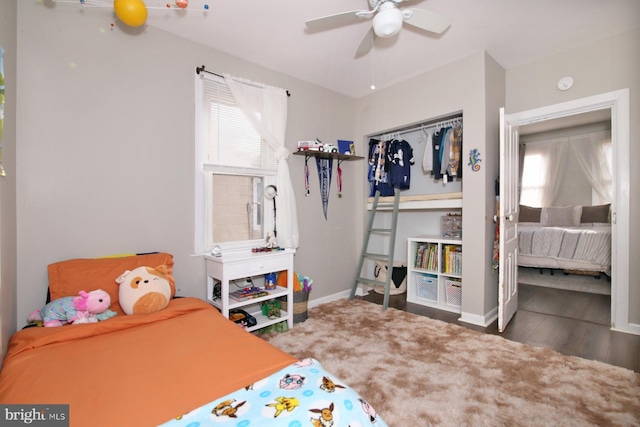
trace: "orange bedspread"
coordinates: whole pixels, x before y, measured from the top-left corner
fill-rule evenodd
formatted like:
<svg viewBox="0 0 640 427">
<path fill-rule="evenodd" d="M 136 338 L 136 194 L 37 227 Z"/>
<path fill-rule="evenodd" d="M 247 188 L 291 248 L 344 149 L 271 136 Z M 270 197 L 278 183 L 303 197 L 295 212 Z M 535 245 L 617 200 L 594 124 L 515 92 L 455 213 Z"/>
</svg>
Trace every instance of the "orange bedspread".
<svg viewBox="0 0 640 427">
<path fill-rule="evenodd" d="M 244 330 L 225 318 L 205 302 L 194 298 L 173 299 L 167 309 L 151 314 L 122 315 L 94 324 L 69 325 L 51 328 L 30 328 L 18 332 L 11 338 L 0 376 L 0 403 L 45 404 L 70 404 L 70 426 L 155 426 L 224 395 L 246 386 L 294 362 L 294 358 Z"/>
</svg>

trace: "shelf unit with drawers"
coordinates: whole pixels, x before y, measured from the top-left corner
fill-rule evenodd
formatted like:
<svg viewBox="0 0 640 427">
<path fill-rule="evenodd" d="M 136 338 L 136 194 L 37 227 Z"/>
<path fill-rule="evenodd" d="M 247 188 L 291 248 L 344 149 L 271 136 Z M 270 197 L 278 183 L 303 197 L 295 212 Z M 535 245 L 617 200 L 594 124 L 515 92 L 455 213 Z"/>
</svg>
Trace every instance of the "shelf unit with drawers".
<svg viewBox="0 0 640 427">
<path fill-rule="evenodd" d="M 431 236 L 420 236 L 408 238 L 407 263 L 407 301 L 418 304 L 457 313 L 461 313 L 462 289 L 462 245 L 460 239 L 450 239 Z"/>
<path fill-rule="evenodd" d="M 225 317 L 229 318 L 229 309 L 243 309 L 257 319 L 257 325 L 246 329 L 252 331 L 286 320 L 289 328 L 293 328 L 293 276 L 294 272 L 293 261 L 295 250 L 290 249 L 276 251 L 255 253 L 248 251 L 243 251 L 228 253 L 221 256 L 206 256 L 207 293 L 206 298 L 207 302 L 218 308 Z M 230 282 L 251 277 L 263 277 L 268 273 L 273 273 L 287 271 L 287 287 L 278 286 L 273 290 L 267 290 L 268 294 L 257 298 L 237 301 L 230 297 Z M 282 307 L 280 318 L 270 319 L 262 314 L 260 303 L 287 296 L 286 307 Z M 218 281 L 222 285 L 219 299 L 214 296 L 214 286 Z"/>
</svg>

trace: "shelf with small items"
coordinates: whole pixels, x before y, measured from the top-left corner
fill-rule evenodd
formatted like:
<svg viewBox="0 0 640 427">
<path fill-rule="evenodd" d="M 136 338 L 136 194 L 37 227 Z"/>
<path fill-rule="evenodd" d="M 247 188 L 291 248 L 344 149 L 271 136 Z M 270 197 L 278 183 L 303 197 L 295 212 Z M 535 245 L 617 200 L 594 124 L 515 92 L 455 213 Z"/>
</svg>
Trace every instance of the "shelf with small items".
<svg viewBox="0 0 640 427">
<path fill-rule="evenodd" d="M 336 159 L 340 163 L 343 161 L 348 161 L 365 159 L 363 158 L 365 157 L 348 154 L 342 154 L 335 152 L 329 152 L 313 150 L 301 150 L 293 153 L 293 154 L 299 156 L 304 156 L 306 160 L 311 157 L 319 158 L 324 159 Z"/>
<path fill-rule="evenodd" d="M 462 249 L 461 240 L 427 236 L 408 238 L 407 301 L 452 312 L 461 313 L 462 285 Z"/>
<path fill-rule="evenodd" d="M 238 301 L 230 302 L 228 308 L 230 311 L 236 309 L 242 309 L 255 318 L 257 322 L 255 326 L 252 326 L 245 328 L 249 331 L 253 331 L 259 329 L 281 322 L 286 321 L 290 316 L 284 306 L 280 310 L 280 316 L 278 317 L 271 318 L 263 314 L 262 307 L 262 303 L 288 294 L 285 288 L 280 288 L 280 290 L 270 292 L 268 296 L 252 299 L 248 301 Z M 222 310 L 222 301 L 208 298 L 209 303 L 220 310 Z"/>
<path fill-rule="evenodd" d="M 256 319 L 256 325 L 245 328 L 250 331 L 266 327 L 286 320 L 289 328 L 293 328 L 293 279 L 293 256 L 296 250 L 288 249 L 284 250 L 258 253 L 246 251 L 225 254 L 220 256 L 205 256 L 207 267 L 207 288 L 206 301 L 220 310 L 224 317 L 230 318 L 230 310 L 242 309 Z M 233 292 L 248 287 L 254 286 L 268 274 L 287 272 L 287 281 L 286 286 L 274 286 L 271 290 L 265 286 L 260 289 L 261 293 L 242 300 L 236 300 L 229 295 Z M 262 314 L 262 304 L 286 296 L 288 301 L 280 309 L 280 317 L 271 318 Z M 250 283 L 246 282 L 247 278 L 251 279 Z M 215 290 L 219 284 L 219 292 Z"/>
<path fill-rule="evenodd" d="M 242 300 L 237 300 L 230 296 L 229 299 L 228 309 L 240 308 L 252 304 L 258 304 L 264 301 L 270 300 L 288 295 L 288 289 L 283 287 L 278 287 L 274 290 L 264 290 L 264 292 L 268 294 L 257 297 L 253 297 Z M 213 295 L 213 290 L 211 293 L 207 295 L 207 302 L 222 310 L 222 303 L 221 298 L 215 298 Z"/>
</svg>

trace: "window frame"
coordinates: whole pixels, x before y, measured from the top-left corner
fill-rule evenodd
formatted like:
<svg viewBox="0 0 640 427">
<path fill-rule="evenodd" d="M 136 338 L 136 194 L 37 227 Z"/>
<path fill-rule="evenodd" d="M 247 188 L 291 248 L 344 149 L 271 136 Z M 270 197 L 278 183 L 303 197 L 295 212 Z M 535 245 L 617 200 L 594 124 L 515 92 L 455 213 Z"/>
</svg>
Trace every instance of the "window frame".
<svg viewBox="0 0 640 427">
<path fill-rule="evenodd" d="M 215 75 L 202 74 L 195 75 L 195 166 L 195 215 L 194 238 L 194 254 L 209 254 L 214 246 L 219 246 L 223 252 L 228 251 L 246 250 L 251 248 L 264 246 L 267 234 L 274 229 L 274 215 L 272 203 L 266 203 L 266 199 L 261 200 L 261 218 L 264 225 L 262 238 L 230 242 L 217 242 L 212 239 L 213 217 L 212 213 L 214 206 L 212 188 L 212 175 L 230 175 L 254 177 L 262 179 L 263 191 L 267 186 L 276 184 L 277 163 L 271 162 L 274 168 L 256 168 L 210 164 L 206 162 L 205 148 L 204 123 L 205 114 L 202 109 L 204 98 L 203 79 L 211 79 L 220 83 L 224 83 L 224 79 Z M 268 149 L 268 145 L 262 140 L 263 145 Z M 273 152 L 267 158 L 273 159 Z"/>
</svg>

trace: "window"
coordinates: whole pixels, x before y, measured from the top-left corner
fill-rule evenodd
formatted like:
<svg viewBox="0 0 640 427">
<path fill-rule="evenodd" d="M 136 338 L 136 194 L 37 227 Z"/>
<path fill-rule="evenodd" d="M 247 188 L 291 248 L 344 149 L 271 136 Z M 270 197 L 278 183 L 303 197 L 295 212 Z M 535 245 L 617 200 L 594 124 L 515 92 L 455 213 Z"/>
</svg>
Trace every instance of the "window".
<svg viewBox="0 0 640 427">
<path fill-rule="evenodd" d="M 601 173 L 600 179 L 604 188 L 608 189 L 608 194 L 613 195 L 613 149 L 610 135 L 609 137 L 601 142 L 602 155 L 610 173 Z M 595 205 L 610 203 L 611 201 L 611 197 L 604 197 L 594 188 L 592 192 L 592 204 Z M 604 168 L 605 166 L 600 165 L 600 168 Z"/>
<path fill-rule="evenodd" d="M 223 78 L 208 74 L 196 75 L 196 216 L 195 239 L 196 253 L 209 252 L 214 245 L 235 249 L 254 247 L 263 244 L 268 231 L 273 230 L 272 209 L 269 203 L 265 203 L 263 192 L 265 186 L 275 183 L 276 163 L 273 153 L 269 146 L 260 136 L 251 122 L 236 103 Z"/>
<path fill-rule="evenodd" d="M 550 206 L 563 202 L 556 199 L 562 196 L 561 189 L 569 183 L 583 182 L 585 186 L 591 186 L 590 200 L 585 202 L 593 205 L 610 203 L 612 199 L 613 184 L 612 173 L 612 151 L 610 130 L 587 133 L 534 142 L 526 144 L 521 180 L 521 189 L 520 204 L 539 207 Z M 566 170 L 571 168 L 571 164 L 576 164 L 581 172 L 567 175 Z"/>
<path fill-rule="evenodd" d="M 546 184 L 546 172 L 547 162 L 544 154 L 537 152 L 533 152 L 528 147 L 524 160 L 521 183 L 521 192 L 520 203 L 529 206 L 541 206 L 542 202 L 542 197 Z"/>
</svg>

